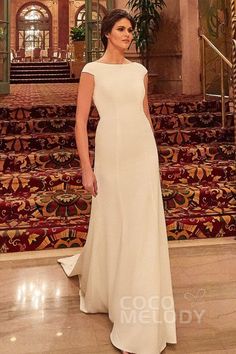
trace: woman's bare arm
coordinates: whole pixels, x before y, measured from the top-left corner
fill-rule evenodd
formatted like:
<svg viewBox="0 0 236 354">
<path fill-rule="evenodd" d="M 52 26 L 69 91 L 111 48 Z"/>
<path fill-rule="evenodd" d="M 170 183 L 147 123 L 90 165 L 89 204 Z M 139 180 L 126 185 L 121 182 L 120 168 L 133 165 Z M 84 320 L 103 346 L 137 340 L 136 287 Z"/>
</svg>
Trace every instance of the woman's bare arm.
<svg viewBox="0 0 236 354">
<path fill-rule="evenodd" d="M 91 104 L 94 88 L 94 78 L 92 74 L 87 73 L 83 72 L 80 77 L 80 82 L 78 92 L 77 102 L 76 119 L 75 131 L 76 143 L 80 159 L 82 170 L 86 170 L 91 169 L 91 165 L 89 157 L 89 151 L 88 138 L 87 125 Z"/>
<path fill-rule="evenodd" d="M 76 142 L 81 164 L 82 172 L 82 183 L 86 191 L 90 192 L 95 198 L 98 192 L 98 187 L 96 177 L 94 173 L 90 162 L 89 153 L 88 134 L 87 129 L 87 125 L 91 104 L 94 88 L 94 78 L 92 74 L 87 73 L 83 72 L 81 74 L 77 100 L 76 121 L 75 130 Z"/>
<path fill-rule="evenodd" d="M 150 114 L 148 102 L 148 73 L 146 73 L 146 75 L 144 77 L 145 94 L 144 98 L 143 105 L 144 112 L 147 117 L 147 119 L 148 119 L 151 126 L 153 133 L 154 131 L 152 123 L 152 120 Z"/>
</svg>

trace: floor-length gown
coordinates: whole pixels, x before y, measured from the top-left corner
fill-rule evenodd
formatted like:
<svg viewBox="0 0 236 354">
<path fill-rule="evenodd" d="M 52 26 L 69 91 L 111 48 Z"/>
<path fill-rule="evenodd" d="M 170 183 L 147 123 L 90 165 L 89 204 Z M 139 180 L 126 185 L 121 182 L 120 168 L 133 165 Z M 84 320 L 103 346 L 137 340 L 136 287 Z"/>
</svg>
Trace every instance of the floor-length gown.
<svg viewBox="0 0 236 354">
<path fill-rule="evenodd" d="M 124 64 L 111 64 L 94 61 L 85 65 L 82 71 L 94 75 L 95 84 L 93 98 L 100 116 L 95 139 L 95 152 L 94 171 L 98 186 L 98 195 L 92 198 L 91 213 L 86 243 L 80 255 L 63 258 L 58 260 L 68 276 L 78 275 L 80 286 L 80 310 L 89 313 L 107 313 L 113 324 L 110 339 L 113 345 L 120 349 L 137 354 L 158 354 L 164 349 L 167 343 L 176 343 L 176 328 L 167 238 L 160 183 L 158 154 L 154 136 L 149 122 L 143 110 L 143 101 L 145 92 L 144 79 L 147 70 L 142 64 L 135 62 Z"/>
</svg>

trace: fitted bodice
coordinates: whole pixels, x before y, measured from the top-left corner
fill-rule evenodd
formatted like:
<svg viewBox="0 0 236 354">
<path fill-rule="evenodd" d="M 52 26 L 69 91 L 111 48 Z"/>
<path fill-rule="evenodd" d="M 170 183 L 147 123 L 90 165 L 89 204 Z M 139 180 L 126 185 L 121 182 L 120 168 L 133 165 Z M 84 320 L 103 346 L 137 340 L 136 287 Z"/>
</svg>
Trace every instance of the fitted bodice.
<svg viewBox="0 0 236 354">
<path fill-rule="evenodd" d="M 144 77 L 148 70 L 141 64 L 136 62 L 132 62 L 127 64 L 114 64 L 100 63 L 95 61 L 86 64 L 81 72 L 87 72 L 93 75 L 95 84 L 94 88 L 93 97 L 94 104 L 96 105 L 101 120 L 115 118 L 124 116 L 124 111 L 126 118 L 129 113 L 132 117 L 141 112 L 143 113 L 143 101 L 145 93 L 144 81 Z"/>
</svg>

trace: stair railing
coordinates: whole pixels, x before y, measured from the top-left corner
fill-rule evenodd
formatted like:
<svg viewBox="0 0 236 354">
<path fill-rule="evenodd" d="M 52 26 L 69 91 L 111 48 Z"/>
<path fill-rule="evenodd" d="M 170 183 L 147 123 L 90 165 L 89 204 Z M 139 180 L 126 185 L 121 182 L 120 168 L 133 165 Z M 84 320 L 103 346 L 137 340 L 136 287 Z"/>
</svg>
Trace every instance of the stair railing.
<svg viewBox="0 0 236 354">
<path fill-rule="evenodd" d="M 220 67 L 221 89 L 221 102 L 222 122 L 222 126 L 225 127 L 226 121 L 225 99 L 224 80 L 224 64 L 227 64 L 230 69 L 233 69 L 233 65 L 219 50 L 205 35 L 200 32 L 199 31 L 199 35 L 201 39 L 202 43 L 202 88 L 204 100 L 206 100 L 207 93 L 206 92 L 206 44 L 209 45 L 220 58 Z M 236 90 L 234 91 L 233 92 L 233 99 L 235 103 L 236 101 Z M 235 46 L 236 44 L 236 40 L 234 44 Z M 236 74 L 235 76 L 235 81 L 236 79 Z M 233 80 L 234 82 L 234 78 L 233 76 Z M 236 86 L 236 81 L 235 84 Z"/>
</svg>

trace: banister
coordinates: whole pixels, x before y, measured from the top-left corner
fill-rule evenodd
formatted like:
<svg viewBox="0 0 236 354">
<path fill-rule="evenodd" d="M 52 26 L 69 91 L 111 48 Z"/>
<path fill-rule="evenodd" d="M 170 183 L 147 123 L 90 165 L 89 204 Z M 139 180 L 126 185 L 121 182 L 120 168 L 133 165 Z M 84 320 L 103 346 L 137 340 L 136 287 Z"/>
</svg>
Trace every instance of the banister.
<svg viewBox="0 0 236 354">
<path fill-rule="evenodd" d="M 226 64 L 232 69 L 233 69 L 233 65 L 220 51 L 201 31 L 199 31 L 199 35 L 202 40 L 202 87 L 204 100 L 206 100 L 206 75 L 205 48 L 205 44 L 208 44 L 220 58 L 220 67 L 221 87 L 221 104 L 222 122 L 222 126 L 225 127 L 226 114 L 225 107 L 225 102 L 224 81 L 224 64 Z M 233 42 L 236 48 L 236 40 L 234 39 L 233 38 Z M 233 97 L 234 101 L 236 101 L 236 97 Z"/>
<path fill-rule="evenodd" d="M 231 68 L 233 67 L 232 63 L 227 59 L 213 43 L 203 34 L 201 33 L 198 35 L 203 38 L 205 42 L 207 42 L 208 45 L 218 54 L 227 65 Z M 235 41 L 235 45 L 236 44 L 236 40 L 232 40 Z"/>
</svg>

